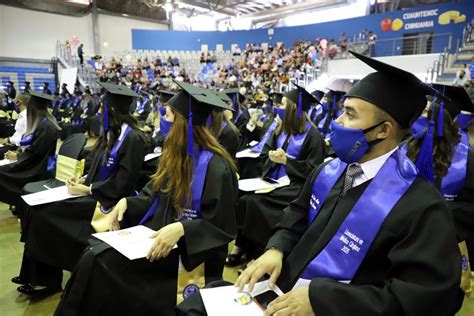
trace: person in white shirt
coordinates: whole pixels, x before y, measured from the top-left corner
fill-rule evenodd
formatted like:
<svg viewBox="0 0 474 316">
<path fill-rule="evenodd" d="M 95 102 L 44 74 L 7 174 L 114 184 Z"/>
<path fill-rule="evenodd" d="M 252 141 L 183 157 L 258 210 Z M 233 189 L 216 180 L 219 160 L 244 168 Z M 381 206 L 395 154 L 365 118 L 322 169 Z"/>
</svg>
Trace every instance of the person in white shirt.
<svg viewBox="0 0 474 316">
<path fill-rule="evenodd" d="M 14 102 L 15 102 L 15 109 L 18 113 L 18 117 L 15 124 L 15 131 L 13 135 L 9 137 L 5 138 L 0 138 L 0 144 L 3 145 L 0 149 L 0 157 L 2 157 L 5 152 L 19 146 L 23 135 L 26 131 L 27 125 L 27 111 L 26 106 L 28 103 L 30 97 L 29 93 L 22 93 L 17 96 Z"/>
</svg>

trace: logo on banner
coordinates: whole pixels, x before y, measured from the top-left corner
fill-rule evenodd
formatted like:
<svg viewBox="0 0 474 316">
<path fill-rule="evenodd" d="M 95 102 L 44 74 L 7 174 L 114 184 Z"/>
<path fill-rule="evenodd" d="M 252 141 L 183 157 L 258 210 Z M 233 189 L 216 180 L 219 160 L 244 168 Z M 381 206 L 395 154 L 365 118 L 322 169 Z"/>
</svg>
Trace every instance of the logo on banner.
<svg viewBox="0 0 474 316">
<path fill-rule="evenodd" d="M 383 19 L 380 24 L 382 31 L 387 32 L 392 31 L 396 32 L 402 30 L 410 30 L 423 28 L 434 27 L 436 23 L 439 25 L 445 25 L 462 23 L 466 21 L 466 16 L 459 11 L 453 10 L 447 11 L 440 14 L 438 9 L 430 9 L 432 10 L 427 10 L 404 13 L 401 18 L 392 19 L 391 17 Z"/>
</svg>

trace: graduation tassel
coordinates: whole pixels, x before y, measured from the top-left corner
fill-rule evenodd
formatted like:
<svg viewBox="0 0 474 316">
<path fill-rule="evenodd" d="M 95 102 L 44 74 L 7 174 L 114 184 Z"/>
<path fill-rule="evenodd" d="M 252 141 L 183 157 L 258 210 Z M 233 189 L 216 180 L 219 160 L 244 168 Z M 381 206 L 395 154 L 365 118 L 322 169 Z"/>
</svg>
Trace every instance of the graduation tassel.
<svg viewBox="0 0 474 316">
<path fill-rule="evenodd" d="M 431 121 L 430 119 L 428 130 L 425 135 L 419 154 L 416 160 L 415 164 L 419 171 L 419 175 L 434 184 L 434 173 L 433 169 L 434 161 L 433 155 L 434 127 L 435 126 L 434 119 L 434 104 L 433 102 Z"/>
<path fill-rule="evenodd" d="M 298 95 L 297 112 L 297 118 L 300 119 L 302 118 L 303 110 L 302 111 L 303 105 L 303 93 L 300 88 Z"/>
<path fill-rule="evenodd" d="M 438 114 L 437 135 L 438 137 L 442 137 L 443 135 L 444 117 L 444 102 L 442 101 L 440 105 L 439 111 Z"/>
<path fill-rule="evenodd" d="M 187 156 L 192 157 L 194 153 L 194 146 L 193 127 L 193 115 L 191 107 L 192 101 L 192 97 L 193 96 L 189 95 L 189 107 L 188 126 L 187 152 Z"/>
<path fill-rule="evenodd" d="M 104 131 L 107 132 L 109 131 L 109 123 L 108 106 L 108 102 L 106 101 L 105 100 L 103 104 L 104 112 L 104 116 L 103 120 L 104 124 Z"/>
</svg>

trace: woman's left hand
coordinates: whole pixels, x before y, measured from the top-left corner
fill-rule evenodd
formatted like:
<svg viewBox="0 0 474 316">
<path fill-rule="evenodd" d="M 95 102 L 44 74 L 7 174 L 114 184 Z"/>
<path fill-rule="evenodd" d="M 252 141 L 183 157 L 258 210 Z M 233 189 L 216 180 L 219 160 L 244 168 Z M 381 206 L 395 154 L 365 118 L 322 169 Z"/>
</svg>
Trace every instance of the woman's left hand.
<svg viewBox="0 0 474 316">
<path fill-rule="evenodd" d="M 152 262 L 161 258 L 167 257 L 173 248 L 184 234 L 184 228 L 181 222 L 177 222 L 168 225 L 162 228 L 149 237 L 155 239 L 146 257 L 150 262 Z"/>
<path fill-rule="evenodd" d="M 69 194 L 72 195 L 89 195 L 90 191 L 90 189 L 89 187 L 82 184 L 80 184 L 76 182 L 69 182 L 69 180 L 66 184 L 68 191 Z"/>
<path fill-rule="evenodd" d="M 13 151 L 8 151 L 4 154 L 4 158 L 11 160 L 17 160 L 17 153 Z"/>
</svg>

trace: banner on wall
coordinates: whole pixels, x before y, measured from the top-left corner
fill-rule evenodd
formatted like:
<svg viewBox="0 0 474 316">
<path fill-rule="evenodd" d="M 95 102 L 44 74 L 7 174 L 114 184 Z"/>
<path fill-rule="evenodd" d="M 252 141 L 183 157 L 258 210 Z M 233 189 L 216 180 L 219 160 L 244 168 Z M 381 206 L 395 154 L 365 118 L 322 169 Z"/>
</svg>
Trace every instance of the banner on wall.
<svg viewBox="0 0 474 316">
<path fill-rule="evenodd" d="M 73 94 L 76 81 L 77 78 L 78 68 L 76 67 L 66 69 L 62 69 L 60 73 L 60 88 L 65 82 L 67 85 L 67 89 L 70 94 Z"/>
<path fill-rule="evenodd" d="M 460 11 L 456 10 L 448 10 L 444 11 L 438 8 L 418 11 L 412 12 L 395 12 L 398 13 L 396 18 L 387 17 L 380 21 L 380 27 L 383 32 L 397 32 L 401 30 L 406 31 L 414 30 L 424 28 L 431 28 L 439 26 L 462 23 L 466 22 L 466 14 L 464 14 Z"/>
</svg>

